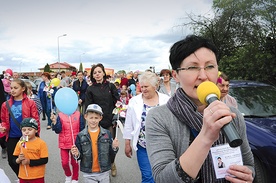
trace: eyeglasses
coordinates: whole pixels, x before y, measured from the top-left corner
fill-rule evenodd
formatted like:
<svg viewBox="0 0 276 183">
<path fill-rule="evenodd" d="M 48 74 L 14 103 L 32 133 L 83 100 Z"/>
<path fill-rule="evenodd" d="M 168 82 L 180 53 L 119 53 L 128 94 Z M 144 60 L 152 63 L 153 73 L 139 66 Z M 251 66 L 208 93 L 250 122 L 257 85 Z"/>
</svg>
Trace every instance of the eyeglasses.
<svg viewBox="0 0 276 183">
<path fill-rule="evenodd" d="M 211 72 L 214 71 L 217 66 L 218 65 L 209 64 L 211 65 L 208 65 L 204 67 L 192 66 L 180 68 L 177 68 L 176 71 L 178 71 L 185 70 L 185 71 L 193 73 L 198 72 L 202 69 L 203 69 L 207 72 Z"/>
</svg>

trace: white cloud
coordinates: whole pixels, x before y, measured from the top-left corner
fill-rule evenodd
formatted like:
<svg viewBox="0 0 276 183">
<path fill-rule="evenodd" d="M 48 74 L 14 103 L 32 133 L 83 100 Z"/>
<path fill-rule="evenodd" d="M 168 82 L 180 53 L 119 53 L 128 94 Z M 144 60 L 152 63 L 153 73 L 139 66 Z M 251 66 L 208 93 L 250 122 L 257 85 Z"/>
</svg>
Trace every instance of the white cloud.
<svg viewBox="0 0 276 183">
<path fill-rule="evenodd" d="M 168 68 L 169 63 L 168 58 L 168 52 L 171 45 L 190 31 L 184 28 L 184 32 L 173 27 L 182 23 L 182 18 L 186 16 L 186 12 L 191 12 L 199 14 L 209 12 L 212 4 L 212 0 L 195 0 L 191 2 L 176 0 L 169 1 L 163 0 L 156 0 L 148 1 L 144 0 L 136 1 L 120 0 L 116 1 L 112 0 L 101 1 L 89 0 L 65 0 L 57 1 L 53 0 L 41 1 L 32 0 L 22 1 L 10 1 L 0 0 L 1 4 L 0 11 L 0 58 L 1 64 L 0 69 L 12 68 L 16 71 L 29 71 L 31 68 L 33 72 L 38 68 L 42 67 L 47 63 L 52 63 L 57 61 L 57 37 L 66 33 L 67 36 L 59 38 L 60 48 L 60 59 L 78 67 L 81 59 L 85 67 L 90 67 L 92 63 L 101 62 L 107 67 L 115 68 L 115 70 L 125 69 L 126 70 L 144 70 L 150 66 L 155 65 L 157 71 L 163 68 Z"/>
</svg>

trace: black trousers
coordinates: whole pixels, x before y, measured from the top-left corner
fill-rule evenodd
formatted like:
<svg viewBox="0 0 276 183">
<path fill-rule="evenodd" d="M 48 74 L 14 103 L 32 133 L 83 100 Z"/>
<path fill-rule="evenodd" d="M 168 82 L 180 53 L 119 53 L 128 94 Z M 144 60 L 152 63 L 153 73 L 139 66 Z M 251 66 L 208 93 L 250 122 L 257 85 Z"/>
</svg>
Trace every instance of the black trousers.
<svg viewBox="0 0 276 183">
<path fill-rule="evenodd" d="M 113 140 L 115 138 L 116 134 L 116 126 L 114 129 L 113 126 L 110 126 L 108 129 L 111 133 Z M 115 155 L 113 159 L 113 157 L 111 157 L 111 163 L 114 163 L 115 161 Z"/>
<path fill-rule="evenodd" d="M 2 149 L 5 149 L 6 147 L 6 140 L 5 142 L 6 136 L 3 137 L 1 137 L 0 140 L 0 145 Z"/>
<path fill-rule="evenodd" d="M 18 176 L 19 170 L 19 164 L 16 164 L 13 158 L 13 153 L 17 143 L 18 142 L 20 138 L 8 138 L 8 140 L 6 144 L 7 148 L 8 161 L 9 165 L 12 169 L 16 175 L 17 176 Z"/>
</svg>

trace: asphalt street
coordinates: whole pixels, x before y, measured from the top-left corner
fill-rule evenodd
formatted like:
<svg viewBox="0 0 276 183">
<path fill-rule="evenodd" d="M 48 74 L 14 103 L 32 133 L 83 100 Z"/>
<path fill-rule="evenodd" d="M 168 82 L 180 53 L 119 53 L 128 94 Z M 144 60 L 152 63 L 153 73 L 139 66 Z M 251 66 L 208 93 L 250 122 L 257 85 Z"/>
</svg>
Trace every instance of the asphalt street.
<svg viewBox="0 0 276 183">
<path fill-rule="evenodd" d="M 46 183 L 65 183 L 65 176 L 63 170 L 61 166 L 60 157 L 60 152 L 58 146 L 58 135 L 51 130 L 46 130 L 47 125 L 47 121 L 41 121 L 41 138 L 47 143 L 49 154 L 49 161 L 46 166 L 46 172 L 45 179 Z M 124 141 L 121 133 L 119 131 L 118 136 L 120 147 L 120 149 L 116 157 L 117 175 L 115 178 L 110 175 L 111 179 L 111 183 L 137 183 L 141 182 L 141 174 L 138 165 L 136 155 L 134 153 L 132 158 L 127 158 L 124 153 Z M 7 159 L 2 159 L 0 156 L 0 166 L 5 172 L 11 181 L 11 183 L 14 183 L 17 178 L 16 176 L 8 164 Z M 81 171 L 79 177 L 79 183 L 83 182 Z"/>
</svg>

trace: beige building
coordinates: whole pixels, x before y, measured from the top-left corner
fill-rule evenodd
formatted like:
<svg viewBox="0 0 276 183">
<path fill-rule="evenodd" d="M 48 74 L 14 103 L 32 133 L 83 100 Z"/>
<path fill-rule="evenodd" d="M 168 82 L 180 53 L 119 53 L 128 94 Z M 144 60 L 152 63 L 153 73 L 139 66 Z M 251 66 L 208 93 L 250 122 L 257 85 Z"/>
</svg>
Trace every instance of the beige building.
<svg viewBox="0 0 276 183">
<path fill-rule="evenodd" d="M 65 73 L 69 72 L 72 73 L 70 72 L 78 70 L 76 68 L 76 67 L 71 65 L 66 62 L 61 63 L 57 62 L 56 62 L 52 64 L 49 64 L 50 68 L 50 70 L 51 70 L 57 73 L 63 71 L 67 72 Z M 44 66 L 43 68 L 39 68 L 40 72 L 43 72 L 44 70 Z"/>
<path fill-rule="evenodd" d="M 73 66 L 65 62 L 61 63 L 55 62 L 57 63 L 49 64 L 50 68 L 50 70 L 54 71 L 54 72 L 58 73 L 60 69 L 60 72 L 63 71 L 67 72 L 66 73 L 66 75 L 70 76 L 72 72 L 72 71 L 76 71 L 77 70 L 76 67 Z M 23 72 L 19 73 L 21 77 L 22 75 L 27 76 L 32 78 L 36 78 L 41 76 L 41 75 L 44 71 L 44 67 L 42 68 L 38 68 L 39 72 Z"/>
</svg>

